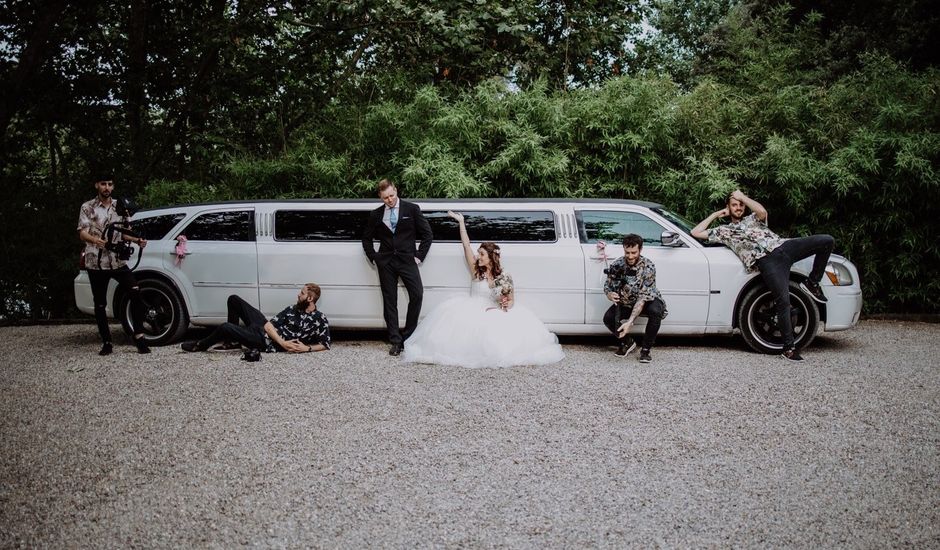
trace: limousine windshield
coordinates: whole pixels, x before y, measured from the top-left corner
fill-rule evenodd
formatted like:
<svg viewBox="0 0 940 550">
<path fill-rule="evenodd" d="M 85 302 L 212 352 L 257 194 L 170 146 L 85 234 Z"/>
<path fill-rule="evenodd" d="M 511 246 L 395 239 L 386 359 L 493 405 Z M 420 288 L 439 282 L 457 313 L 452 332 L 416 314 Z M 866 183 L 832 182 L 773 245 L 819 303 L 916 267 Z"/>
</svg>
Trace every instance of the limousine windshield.
<svg viewBox="0 0 940 550">
<path fill-rule="evenodd" d="M 687 234 L 691 236 L 691 232 L 695 225 L 685 218 L 664 208 L 658 207 L 656 208 L 652 208 L 651 210 L 662 216 L 682 230 Z"/>
</svg>

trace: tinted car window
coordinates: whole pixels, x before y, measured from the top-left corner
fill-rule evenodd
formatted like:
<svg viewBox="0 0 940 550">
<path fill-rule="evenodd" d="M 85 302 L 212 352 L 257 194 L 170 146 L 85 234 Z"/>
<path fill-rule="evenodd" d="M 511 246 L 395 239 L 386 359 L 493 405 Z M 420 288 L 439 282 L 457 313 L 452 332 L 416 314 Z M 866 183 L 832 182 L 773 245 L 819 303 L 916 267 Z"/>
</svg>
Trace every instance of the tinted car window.
<svg viewBox="0 0 940 550">
<path fill-rule="evenodd" d="M 172 228 L 181 220 L 186 216 L 182 213 L 148 217 L 138 220 L 132 221 L 130 225 L 133 232 L 143 238 L 149 240 L 158 240 L 163 239 Z"/>
<path fill-rule="evenodd" d="M 554 215 L 549 211 L 460 211 L 464 216 L 467 229 L 470 240 L 476 242 L 486 241 L 511 242 L 556 242 L 556 235 Z M 426 211 L 425 215 L 431 226 L 435 241 L 459 241 L 459 225 L 444 211 Z"/>
<path fill-rule="evenodd" d="M 284 241 L 360 241 L 370 213 L 366 210 L 360 211 L 335 211 L 284 210 L 275 212 L 274 231 L 275 240 Z"/>
<path fill-rule="evenodd" d="M 185 235 L 189 241 L 255 241 L 254 211 L 241 211 L 214 212 L 201 215 L 187 225 L 181 234 Z"/>
<path fill-rule="evenodd" d="M 610 243 L 619 243 L 625 235 L 632 233 L 638 234 L 643 238 L 644 246 L 650 245 L 655 246 L 661 245 L 661 235 L 665 228 L 641 213 L 610 211 L 578 211 L 577 216 L 581 243 L 595 243 L 600 240 Z"/>
</svg>

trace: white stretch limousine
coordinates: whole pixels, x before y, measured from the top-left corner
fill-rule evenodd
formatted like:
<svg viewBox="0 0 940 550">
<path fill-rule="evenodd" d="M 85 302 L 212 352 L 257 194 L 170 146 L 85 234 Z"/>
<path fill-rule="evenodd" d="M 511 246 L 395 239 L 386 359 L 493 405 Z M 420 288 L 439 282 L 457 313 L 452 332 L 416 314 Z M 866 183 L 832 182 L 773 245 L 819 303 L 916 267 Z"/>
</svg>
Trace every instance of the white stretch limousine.
<svg viewBox="0 0 940 550">
<path fill-rule="evenodd" d="M 610 304 L 603 292 L 606 263 L 622 254 L 621 237 L 632 232 L 644 237 L 643 254 L 657 264 L 657 283 L 670 310 L 659 333 L 679 336 L 739 332 L 754 350 L 768 354 L 781 349 L 772 298 L 757 274 L 747 274 L 738 258 L 727 247 L 704 245 L 689 234 L 692 224 L 656 203 L 620 200 L 548 200 L 544 199 L 454 200 L 417 200 L 434 231 L 434 244 L 420 268 L 425 289 L 423 314 L 450 297 L 468 292 L 469 276 L 455 223 L 446 215 L 447 209 L 464 213 L 472 243 L 493 240 L 501 245 L 504 269 L 513 275 L 517 297 L 558 334 L 606 334 L 602 316 Z M 376 200 L 300 200 L 209 203 L 147 210 L 135 214 L 131 227 L 149 241 L 135 272 L 147 306 L 144 331 L 150 343 L 160 345 L 178 340 L 190 324 L 213 325 L 226 321 L 226 298 L 236 293 L 270 316 L 295 300 L 297 291 L 306 282 L 317 282 L 324 290 L 318 305 L 335 328 L 384 328 L 378 275 L 363 253 L 360 237 L 369 211 L 382 204 Z M 833 255 L 821 285 L 829 301 L 819 306 L 797 286 L 811 268 L 810 258 L 793 266 L 791 296 L 797 345 L 807 346 L 819 330 L 840 331 L 857 325 L 863 298 L 856 267 L 845 258 Z M 108 303 L 127 331 L 129 327 L 129 302 L 124 292 L 112 281 Z M 92 296 L 86 272 L 82 271 L 73 282 L 79 310 L 93 314 Z M 188 253 L 180 263 L 174 251 L 180 234 L 186 236 Z M 400 286 L 400 313 L 405 314 L 406 295 Z M 641 317 L 633 331 L 641 334 L 645 320 Z M 610 257 L 605 261 L 602 240 Z"/>
</svg>

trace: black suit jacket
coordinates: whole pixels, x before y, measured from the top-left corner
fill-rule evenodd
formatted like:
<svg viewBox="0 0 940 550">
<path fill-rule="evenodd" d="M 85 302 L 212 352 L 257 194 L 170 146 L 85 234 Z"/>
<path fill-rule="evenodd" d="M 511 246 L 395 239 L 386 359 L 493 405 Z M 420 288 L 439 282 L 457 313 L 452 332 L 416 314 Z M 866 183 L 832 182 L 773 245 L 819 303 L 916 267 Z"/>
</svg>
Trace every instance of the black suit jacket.
<svg viewBox="0 0 940 550">
<path fill-rule="evenodd" d="M 384 204 L 371 212 L 369 219 L 363 233 L 362 242 L 363 248 L 369 260 L 380 265 L 385 265 L 395 257 L 424 260 L 428 253 L 433 239 L 431 228 L 418 205 L 399 199 L 398 222 L 394 233 L 382 222 L 386 206 Z M 375 251 L 374 242 L 377 238 L 379 242 L 379 251 Z M 417 240 L 420 240 L 420 246 L 416 247 Z"/>
</svg>

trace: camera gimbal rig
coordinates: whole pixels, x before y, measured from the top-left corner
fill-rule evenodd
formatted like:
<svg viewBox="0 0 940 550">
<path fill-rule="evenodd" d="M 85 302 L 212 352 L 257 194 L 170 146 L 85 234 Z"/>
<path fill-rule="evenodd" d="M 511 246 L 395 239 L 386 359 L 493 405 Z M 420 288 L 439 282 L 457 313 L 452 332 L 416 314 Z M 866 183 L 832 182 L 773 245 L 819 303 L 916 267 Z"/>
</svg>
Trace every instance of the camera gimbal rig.
<svg viewBox="0 0 940 550">
<path fill-rule="evenodd" d="M 115 211 L 124 219 L 120 222 L 113 222 L 106 225 L 103 236 L 105 243 L 105 249 L 115 254 L 117 258 L 124 261 L 128 261 L 133 254 L 133 247 L 122 239 L 115 242 L 114 237 L 115 232 L 135 238 L 143 238 L 131 229 L 128 218 L 132 217 L 139 209 L 137 205 L 130 199 L 126 197 L 120 197 L 115 200 Z M 132 272 L 139 265 L 142 255 L 142 248 L 138 248 L 138 256 L 134 266 L 130 268 Z M 101 256 L 99 255 L 98 259 L 99 269 L 101 264 Z"/>
<path fill-rule="evenodd" d="M 632 268 L 625 265 L 611 265 L 603 270 L 604 274 L 616 281 L 618 288 L 623 286 L 626 282 L 628 276 L 635 276 L 637 272 L 635 268 Z M 619 306 L 615 311 L 615 323 L 618 327 L 621 323 L 621 309 Z"/>
</svg>

